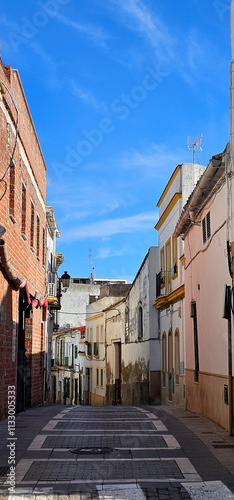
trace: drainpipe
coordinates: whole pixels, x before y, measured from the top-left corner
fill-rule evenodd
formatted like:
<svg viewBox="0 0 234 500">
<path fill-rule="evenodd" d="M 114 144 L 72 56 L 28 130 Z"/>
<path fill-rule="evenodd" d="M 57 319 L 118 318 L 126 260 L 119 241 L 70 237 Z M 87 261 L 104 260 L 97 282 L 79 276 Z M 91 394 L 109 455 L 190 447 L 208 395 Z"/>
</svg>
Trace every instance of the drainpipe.
<svg viewBox="0 0 234 500">
<path fill-rule="evenodd" d="M 232 279 L 232 289 L 230 286 L 230 316 L 228 319 L 228 358 L 229 380 L 229 431 L 230 435 L 233 435 L 233 385 L 232 362 L 232 320 L 233 322 L 232 306 L 234 283 L 232 260 L 230 249 L 229 234 L 229 215 L 232 210 L 230 210 L 230 194 L 233 190 L 233 177 L 229 182 L 228 173 L 233 174 L 233 168 L 234 164 L 233 160 L 234 150 L 234 0 L 232 0 L 231 5 L 230 17 L 231 19 L 231 37 L 232 59 L 230 67 L 230 163 L 226 159 L 226 163 L 229 164 L 226 168 L 227 194 L 227 244 L 228 258 L 229 272 Z M 233 228 L 232 226 L 232 242 L 233 240 Z M 233 226 L 233 218 L 232 217 L 231 222 Z"/>
<path fill-rule="evenodd" d="M 0 239 L 0 252 L 1 264 L 6 275 L 12 287 L 15 291 L 17 291 L 21 288 L 25 287 L 26 283 L 26 279 L 19 277 L 16 276 L 10 263 L 10 259 L 7 252 L 6 247 L 5 241 L 2 239 Z"/>
</svg>

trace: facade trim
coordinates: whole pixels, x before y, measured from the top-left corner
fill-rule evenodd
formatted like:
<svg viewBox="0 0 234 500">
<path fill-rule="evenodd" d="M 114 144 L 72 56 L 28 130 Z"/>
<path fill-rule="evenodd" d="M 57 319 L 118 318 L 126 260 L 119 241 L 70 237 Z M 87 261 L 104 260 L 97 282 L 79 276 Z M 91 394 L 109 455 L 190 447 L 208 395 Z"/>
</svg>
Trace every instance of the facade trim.
<svg viewBox="0 0 234 500">
<path fill-rule="evenodd" d="M 86 322 L 88 322 L 99 318 L 103 317 L 103 313 L 99 313 L 101 314 L 97 314 L 88 318 L 86 318 Z"/>
<path fill-rule="evenodd" d="M 182 194 L 180 193 L 175 193 L 175 194 L 168 205 L 167 206 L 157 223 L 155 227 L 156 230 L 159 230 L 163 224 L 166 220 L 169 215 L 176 204 L 178 200 L 182 198 Z"/>
<path fill-rule="evenodd" d="M 174 171 L 165 188 L 157 204 L 158 209 L 161 205 L 165 197 L 173 183 L 177 175 L 180 171 L 182 167 L 182 165 L 178 165 Z"/>
</svg>

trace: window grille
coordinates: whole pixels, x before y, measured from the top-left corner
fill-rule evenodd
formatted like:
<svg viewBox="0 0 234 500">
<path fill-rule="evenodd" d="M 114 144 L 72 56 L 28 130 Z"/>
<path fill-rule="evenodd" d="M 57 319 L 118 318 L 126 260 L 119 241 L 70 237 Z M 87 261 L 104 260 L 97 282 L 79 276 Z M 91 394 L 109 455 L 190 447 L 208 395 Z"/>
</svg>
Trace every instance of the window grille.
<svg viewBox="0 0 234 500">
<path fill-rule="evenodd" d="M 203 239 L 203 243 L 204 245 L 209 238 L 210 238 L 211 234 L 211 225 L 210 216 L 210 212 L 208 212 L 206 216 L 202 219 L 202 231 Z"/>
</svg>

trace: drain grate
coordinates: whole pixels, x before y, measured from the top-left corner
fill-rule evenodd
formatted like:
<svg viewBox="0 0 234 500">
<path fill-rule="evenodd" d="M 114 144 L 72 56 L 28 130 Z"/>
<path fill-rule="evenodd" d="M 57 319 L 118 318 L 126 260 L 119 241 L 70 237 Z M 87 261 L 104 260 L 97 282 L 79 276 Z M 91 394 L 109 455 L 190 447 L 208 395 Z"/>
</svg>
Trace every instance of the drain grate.
<svg viewBox="0 0 234 500">
<path fill-rule="evenodd" d="M 202 431 L 202 434 L 208 435 L 212 435 L 215 433 L 208 431 Z"/>
<path fill-rule="evenodd" d="M 5 477 L 9 471 L 10 467 L 9 469 L 9 466 L 0 466 L 0 477 Z"/>
<path fill-rule="evenodd" d="M 113 451 L 114 449 L 110 447 L 81 447 L 83 448 L 78 448 L 71 450 L 70 451 L 75 454 L 84 454 L 82 455 L 98 454 L 109 453 Z"/>
</svg>

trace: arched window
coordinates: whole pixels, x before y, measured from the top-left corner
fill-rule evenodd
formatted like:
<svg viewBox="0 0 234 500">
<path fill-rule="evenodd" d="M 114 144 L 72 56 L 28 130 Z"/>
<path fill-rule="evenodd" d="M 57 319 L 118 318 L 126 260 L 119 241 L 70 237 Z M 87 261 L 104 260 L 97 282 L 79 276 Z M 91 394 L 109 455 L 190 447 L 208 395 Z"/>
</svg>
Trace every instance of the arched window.
<svg viewBox="0 0 234 500">
<path fill-rule="evenodd" d="M 175 383 L 178 384 L 179 384 L 180 366 L 180 336 L 179 331 L 180 330 L 176 329 L 175 334 Z"/>
<path fill-rule="evenodd" d="M 140 340 L 143 336 L 143 309 L 141 304 L 140 303 L 138 310 L 138 337 Z"/>
<path fill-rule="evenodd" d="M 166 378 L 167 360 L 167 355 L 166 350 L 167 352 L 166 339 L 166 333 L 164 332 L 162 336 L 162 375 L 163 387 L 166 387 Z"/>
</svg>

